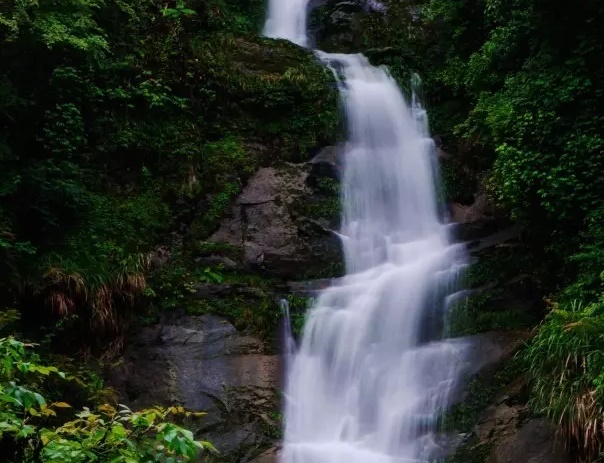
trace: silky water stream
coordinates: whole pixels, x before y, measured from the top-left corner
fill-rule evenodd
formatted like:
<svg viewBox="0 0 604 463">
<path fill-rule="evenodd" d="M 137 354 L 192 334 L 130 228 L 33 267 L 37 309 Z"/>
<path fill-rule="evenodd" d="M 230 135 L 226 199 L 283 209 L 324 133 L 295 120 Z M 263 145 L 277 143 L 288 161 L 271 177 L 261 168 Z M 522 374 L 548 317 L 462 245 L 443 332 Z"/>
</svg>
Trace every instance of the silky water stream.
<svg viewBox="0 0 604 463">
<path fill-rule="evenodd" d="M 463 246 L 450 243 L 448 228 L 440 219 L 437 197 L 437 175 L 433 141 L 429 136 L 426 113 L 418 97 L 418 78 L 414 76 L 408 100 L 385 69 L 373 67 L 362 54 L 329 54 L 316 50 L 317 57 L 336 75 L 347 125 L 347 140 L 343 149 L 342 205 L 343 215 L 340 233 L 345 257 L 346 275 L 321 293 L 310 310 L 299 346 L 294 349 L 289 338 L 285 404 L 285 429 L 282 457 L 283 463 L 397 463 L 438 461 L 444 451 L 438 424 L 443 411 L 449 406 L 458 386 L 467 357 L 468 343 L 463 340 L 448 340 L 443 337 L 447 301 L 456 290 L 457 275 L 464 264 Z M 265 34 L 306 46 L 306 0 L 271 0 Z"/>
</svg>

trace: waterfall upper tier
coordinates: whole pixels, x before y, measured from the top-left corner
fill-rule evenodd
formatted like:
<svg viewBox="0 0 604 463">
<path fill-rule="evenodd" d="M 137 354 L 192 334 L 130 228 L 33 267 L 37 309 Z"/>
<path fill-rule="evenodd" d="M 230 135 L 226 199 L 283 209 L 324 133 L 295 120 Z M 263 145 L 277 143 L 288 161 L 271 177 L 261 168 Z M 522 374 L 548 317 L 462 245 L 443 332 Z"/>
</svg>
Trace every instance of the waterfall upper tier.
<svg viewBox="0 0 604 463">
<path fill-rule="evenodd" d="M 285 39 L 302 46 L 308 46 L 307 27 L 306 28 L 308 0 L 271 0 L 269 4 L 268 14 L 264 29 L 264 35 L 268 37 Z"/>
</svg>

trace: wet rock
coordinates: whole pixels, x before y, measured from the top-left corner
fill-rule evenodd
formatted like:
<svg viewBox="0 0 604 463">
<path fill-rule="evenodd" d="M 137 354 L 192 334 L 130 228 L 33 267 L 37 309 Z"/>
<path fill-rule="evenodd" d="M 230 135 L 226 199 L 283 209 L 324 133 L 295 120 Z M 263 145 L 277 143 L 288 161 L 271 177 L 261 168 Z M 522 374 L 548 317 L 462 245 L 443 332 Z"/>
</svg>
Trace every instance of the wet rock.
<svg viewBox="0 0 604 463">
<path fill-rule="evenodd" d="M 208 413 L 199 423 L 198 435 L 214 443 L 223 456 L 233 454 L 241 456 L 249 454 L 248 460 L 274 444 L 275 438 L 266 431 L 278 426 L 269 419 L 279 407 L 278 389 L 280 381 L 280 361 L 278 356 L 265 354 L 265 345 L 255 337 L 240 333 L 228 322 L 220 317 L 212 315 L 190 316 L 174 313 L 156 326 L 143 328 L 130 341 L 125 351 L 123 368 L 112 372 L 112 385 L 122 392 L 122 401 L 134 408 L 142 408 L 154 405 L 182 405 L 191 410 L 204 411 Z"/>
<path fill-rule="evenodd" d="M 529 331 L 491 331 L 465 337 L 471 344 L 471 355 L 473 366 L 471 373 L 488 373 L 491 369 L 512 356 L 530 337 Z"/>
<path fill-rule="evenodd" d="M 451 217 L 451 221 L 458 223 L 469 223 L 487 219 L 492 216 L 491 206 L 486 193 L 479 193 L 474 196 L 474 202 L 469 205 L 465 205 L 455 202 L 450 205 Z"/>
<path fill-rule="evenodd" d="M 243 266 L 252 270 L 260 270 L 272 275 L 290 277 L 305 272 L 319 271 L 342 259 L 340 241 L 333 231 L 328 228 L 329 220 L 321 223 L 317 218 L 305 216 L 300 206 L 310 204 L 315 200 L 313 191 L 307 183 L 309 172 L 309 166 L 292 164 L 281 168 L 269 167 L 260 169 L 250 180 L 237 200 L 229 215 L 222 223 L 218 231 L 211 236 L 209 241 L 228 244 L 235 248 L 240 248 Z"/>
<path fill-rule="evenodd" d="M 237 270 L 241 267 L 234 260 L 228 257 L 213 254 L 208 256 L 199 257 L 195 259 L 195 263 L 201 267 L 216 267 L 220 266 L 224 269 L 229 270 Z"/>
<path fill-rule="evenodd" d="M 233 286 L 228 284 L 199 283 L 194 285 L 194 289 L 195 291 L 192 295 L 192 297 L 201 299 L 204 298 L 216 297 L 229 295 L 233 293 Z"/>
<path fill-rule="evenodd" d="M 484 463 L 571 463 L 571 459 L 561 443 L 556 440 L 556 427 L 542 418 L 531 416 L 527 405 L 521 401 L 515 400 L 525 385 L 525 379 L 520 377 L 507 387 L 503 397 L 485 411 L 475 430 L 480 445 L 487 445 L 491 450 Z"/>
<path fill-rule="evenodd" d="M 451 461 L 467 463 L 568 463 L 572 461 L 562 445 L 556 441 L 556 427 L 542 418 L 532 415 L 526 403 L 526 377 L 520 372 L 517 377 L 495 396 L 490 406 L 482 412 L 471 433 L 464 434 L 461 446 Z M 516 332 L 495 332 L 478 335 L 472 338 L 481 341 L 477 345 L 478 350 L 486 350 L 482 355 L 482 362 L 486 361 L 478 374 L 484 378 L 488 378 L 504 360 L 510 358 L 519 347 L 531 336 L 526 330 Z"/>
<path fill-rule="evenodd" d="M 446 151 L 440 147 L 436 147 L 435 150 L 435 152 L 438 160 L 439 159 L 440 161 L 444 160 L 447 160 L 451 158 L 451 155 Z"/>
<path fill-rule="evenodd" d="M 266 451 L 250 462 L 251 463 L 277 463 L 279 460 L 279 452 L 278 448 L 274 447 Z"/>
<path fill-rule="evenodd" d="M 474 240 L 468 244 L 468 251 L 474 254 L 476 254 L 488 249 L 519 238 L 522 232 L 522 228 L 518 225 L 513 225 L 504 229 L 503 229 L 484 237 Z"/>
<path fill-rule="evenodd" d="M 531 419 L 519 425 L 516 412 L 510 411 L 507 423 L 500 423 L 498 431 L 502 433 L 491 454 L 487 459 L 486 463 L 571 463 L 571 459 L 563 447 L 555 438 L 555 427 L 542 419 Z"/>
<path fill-rule="evenodd" d="M 294 295 L 304 297 L 313 297 L 317 295 L 320 291 L 330 286 L 336 279 L 326 278 L 324 279 L 320 279 L 304 281 L 294 282 L 288 282 L 287 285 L 288 292 Z"/>
<path fill-rule="evenodd" d="M 309 161 L 311 168 L 311 174 L 320 177 L 328 177 L 336 179 L 340 178 L 341 169 L 340 164 L 340 148 L 335 146 L 328 146 L 323 149 Z"/>
<path fill-rule="evenodd" d="M 156 268 L 160 268 L 166 265 L 171 259 L 171 253 L 167 246 L 160 246 L 151 254 L 150 261 L 151 265 Z"/>
</svg>

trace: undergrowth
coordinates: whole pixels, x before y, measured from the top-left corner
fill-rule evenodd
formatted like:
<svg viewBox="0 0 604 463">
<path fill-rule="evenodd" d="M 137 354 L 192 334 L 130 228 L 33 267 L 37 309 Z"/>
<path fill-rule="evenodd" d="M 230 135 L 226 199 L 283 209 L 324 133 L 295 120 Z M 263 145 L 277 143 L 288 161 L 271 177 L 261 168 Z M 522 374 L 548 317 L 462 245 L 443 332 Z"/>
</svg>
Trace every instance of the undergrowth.
<svg viewBox="0 0 604 463">
<path fill-rule="evenodd" d="M 561 293 L 556 301 L 550 301 L 549 313 L 538 329 L 535 337 L 522 355 L 531 379 L 531 394 L 530 405 L 537 412 L 542 413 L 559 425 L 559 431 L 563 438 L 577 449 L 579 458 L 586 461 L 595 461 L 604 449 L 604 361 L 604 235 L 603 231 L 604 209 L 600 208 L 598 212 L 590 217 L 587 232 L 582 236 L 584 244 L 577 253 L 570 258 L 571 263 L 577 266 L 578 278 Z"/>
</svg>

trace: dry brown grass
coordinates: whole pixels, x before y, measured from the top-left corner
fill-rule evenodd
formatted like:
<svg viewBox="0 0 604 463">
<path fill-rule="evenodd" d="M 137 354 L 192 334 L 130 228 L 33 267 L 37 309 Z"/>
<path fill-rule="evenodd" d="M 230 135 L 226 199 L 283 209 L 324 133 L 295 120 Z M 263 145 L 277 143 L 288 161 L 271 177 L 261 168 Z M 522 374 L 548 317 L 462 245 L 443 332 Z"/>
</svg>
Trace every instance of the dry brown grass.
<svg viewBox="0 0 604 463">
<path fill-rule="evenodd" d="M 142 293 L 147 285 L 145 274 L 150 264 L 150 256 L 144 255 L 135 260 L 131 265 L 125 266 L 111 278 L 99 276 L 86 278 L 78 271 L 69 271 L 58 265 L 51 265 L 43 272 L 41 281 L 34 285 L 34 297 L 41 299 L 52 315 L 59 318 L 74 314 L 87 317 L 92 331 L 117 334 L 121 332 L 127 313 L 127 309 L 132 307 L 136 301 L 136 296 Z"/>
</svg>

